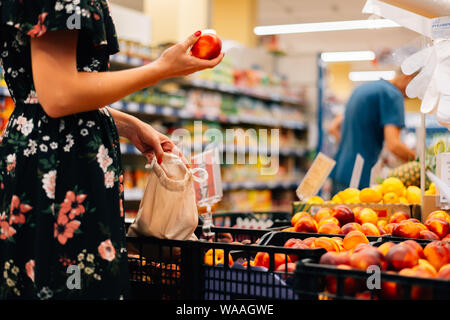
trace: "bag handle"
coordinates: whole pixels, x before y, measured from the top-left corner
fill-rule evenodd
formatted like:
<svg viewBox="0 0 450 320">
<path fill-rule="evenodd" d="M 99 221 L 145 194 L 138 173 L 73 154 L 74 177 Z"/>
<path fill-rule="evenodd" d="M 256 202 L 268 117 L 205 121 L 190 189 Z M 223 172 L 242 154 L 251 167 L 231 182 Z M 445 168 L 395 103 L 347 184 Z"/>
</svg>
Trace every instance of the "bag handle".
<svg viewBox="0 0 450 320">
<path fill-rule="evenodd" d="M 207 181 L 207 180 L 209 176 L 208 172 L 205 169 L 201 168 L 196 168 L 192 169 L 189 169 L 189 170 L 192 175 L 193 180 L 199 183 L 203 183 L 203 182 Z M 149 164 L 147 164 L 146 163 L 145 168 L 151 170 L 153 169 L 155 164 L 156 164 L 156 156 L 153 156 L 152 162 Z M 181 162 L 183 161 L 179 158 L 173 158 L 174 161 L 178 161 Z M 196 176 L 196 173 L 198 173 L 201 172 L 201 177 Z"/>
</svg>

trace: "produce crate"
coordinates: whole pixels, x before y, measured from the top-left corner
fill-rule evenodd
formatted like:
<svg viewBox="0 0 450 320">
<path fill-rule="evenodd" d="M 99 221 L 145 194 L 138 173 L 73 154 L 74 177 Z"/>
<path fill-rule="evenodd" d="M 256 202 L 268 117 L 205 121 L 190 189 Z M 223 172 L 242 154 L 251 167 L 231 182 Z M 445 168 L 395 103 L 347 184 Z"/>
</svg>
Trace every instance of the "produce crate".
<svg viewBox="0 0 450 320">
<path fill-rule="evenodd" d="M 133 299 L 200 300 L 268 299 L 294 300 L 298 298 L 292 286 L 294 270 L 289 268 L 286 261 L 282 271 L 275 272 L 275 254 L 296 255 L 298 259 L 311 258 L 316 262 L 325 251 L 324 249 L 302 249 L 282 248 L 253 245 L 242 245 L 212 242 L 165 240 L 153 238 L 141 238 L 127 237 L 129 256 L 131 291 Z M 269 268 L 252 266 L 248 261 L 252 261 L 258 252 L 266 252 L 269 256 Z M 209 264 L 205 264 L 205 255 L 208 251 L 210 255 Z M 225 258 L 219 261 L 215 259 L 221 255 Z"/>
<path fill-rule="evenodd" d="M 310 300 L 325 299 L 348 300 L 375 299 L 386 300 L 384 299 L 412 300 L 419 299 L 446 300 L 450 300 L 450 280 L 406 276 L 382 271 L 380 277 L 381 289 L 377 289 L 369 290 L 366 284 L 369 277 L 374 274 L 361 270 L 355 269 L 340 269 L 335 266 L 319 264 L 311 259 L 306 259 L 298 261 L 295 274 L 294 287 L 299 299 Z M 379 246 L 388 241 L 398 243 L 409 239 L 387 237 L 382 236 L 375 242 L 370 242 L 374 246 Z M 384 286 L 385 284 L 391 286 L 397 286 L 399 295 L 395 297 L 386 295 Z M 348 286 L 356 286 L 366 289 L 360 291 L 371 292 L 366 296 L 358 296 L 349 292 L 353 291 Z M 336 280 L 336 293 L 327 292 L 326 288 L 327 282 Z M 419 243 L 423 247 L 431 241 L 419 239 Z"/>
<path fill-rule="evenodd" d="M 213 213 L 212 217 L 214 226 L 229 227 L 242 227 L 238 225 L 241 220 L 241 224 L 245 220 L 249 222 L 252 221 L 258 225 L 257 227 L 266 229 L 271 228 L 284 227 L 290 226 L 291 212 L 228 212 L 226 213 Z M 267 226 L 263 226 L 263 225 L 267 223 Z"/>
<path fill-rule="evenodd" d="M 211 232 L 215 234 L 212 239 L 215 242 L 224 242 L 229 243 L 234 241 L 237 242 L 249 242 L 253 244 L 258 242 L 258 240 L 268 233 L 273 231 L 270 229 L 263 230 L 257 229 L 244 229 L 238 228 L 216 227 L 211 227 Z M 202 226 L 198 226 L 195 231 L 195 235 L 200 239 L 202 238 Z M 231 242 L 230 237 L 232 237 Z"/>
<path fill-rule="evenodd" d="M 286 242 L 288 240 L 292 238 L 299 239 L 303 240 L 310 237 L 336 237 L 343 238 L 346 236 L 342 234 L 335 234 L 337 235 L 329 234 L 310 233 L 290 232 L 280 232 L 275 231 L 268 233 L 261 238 L 258 245 L 273 246 L 283 246 Z M 369 242 L 377 242 L 380 237 L 366 236 Z"/>
<path fill-rule="evenodd" d="M 410 217 L 415 218 L 421 221 L 421 205 L 394 204 L 381 204 L 363 203 L 341 204 L 321 203 L 323 204 L 314 204 L 302 202 L 293 202 L 293 208 L 292 215 L 298 212 L 302 211 L 307 212 L 313 215 L 322 207 L 333 208 L 339 205 L 343 205 L 347 206 L 352 209 L 357 207 L 361 207 L 370 208 L 377 212 L 379 217 L 383 219 L 389 219 L 394 212 L 402 211 L 410 215 Z"/>
<path fill-rule="evenodd" d="M 398 243 L 409 240 L 413 240 L 419 243 L 420 245 L 425 246 L 429 243 L 433 242 L 431 241 L 433 240 L 422 239 L 410 238 L 398 237 L 390 235 L 383 235 L 380 237 L 381 243 L 382 243 L 390 241 L 391 242 Z"/>
</svg>

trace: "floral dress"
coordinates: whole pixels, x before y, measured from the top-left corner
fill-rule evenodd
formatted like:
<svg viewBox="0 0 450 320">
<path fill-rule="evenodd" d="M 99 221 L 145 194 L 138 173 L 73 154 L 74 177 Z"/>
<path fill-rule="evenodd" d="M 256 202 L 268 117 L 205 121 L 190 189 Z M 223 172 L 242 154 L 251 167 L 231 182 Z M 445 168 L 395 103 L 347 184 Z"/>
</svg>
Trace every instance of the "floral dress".
<svg viewBox="0 0 450 320">
<path fill-rule="evenodd" d="M 79 71 L 89 72 L 108 71 L 109 55 L 118 52 L 118 43 L 107 0 L 0 0 L 0 54 L 5 79 L 16 106 L 0 143 L 0 299 L 119 299 L 128 297 L 128 272 L 123 209 L 123 177 L 120 158 L 119 137 L 114 121 L 106 108 L 59 118 L 50 118 L 43 110 L 33 84 L 30 53 L 30 37 L 38 37 L 52 30 L 78 29 L 77 65 Z"/>
</svg>

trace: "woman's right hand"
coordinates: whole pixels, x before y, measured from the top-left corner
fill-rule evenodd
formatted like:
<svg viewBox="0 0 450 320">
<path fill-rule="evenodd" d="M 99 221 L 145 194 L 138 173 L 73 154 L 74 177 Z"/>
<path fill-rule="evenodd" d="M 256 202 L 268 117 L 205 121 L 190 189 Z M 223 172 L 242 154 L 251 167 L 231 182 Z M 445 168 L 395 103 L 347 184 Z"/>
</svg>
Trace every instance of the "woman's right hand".
<svg viewBox="0 0 450 320">
<path fill-rule="evenodd" d="M 221 53 L 217 58 L 210 60 L 200 59 L 191 55 L 188 51 L 193 44 L 197 41 L 201 34 L 199 31 L 193 34 L 184 41 L 177 44 L 165 50 L 163 53 L 155 62 L 158 66 L 164 78 L 168 78 L 180 76 L 185 76 L 204 69 L 213 68 L 221 62 L 225 53 Z"/>
</svg>

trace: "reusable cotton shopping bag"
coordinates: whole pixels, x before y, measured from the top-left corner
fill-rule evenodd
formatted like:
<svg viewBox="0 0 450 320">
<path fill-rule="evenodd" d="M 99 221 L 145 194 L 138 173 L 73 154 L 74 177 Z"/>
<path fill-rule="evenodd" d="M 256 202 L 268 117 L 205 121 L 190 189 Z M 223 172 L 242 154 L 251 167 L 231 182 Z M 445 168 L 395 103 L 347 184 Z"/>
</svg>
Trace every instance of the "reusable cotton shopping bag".
<svg viewBox="0 0 450 320">
<path fill-rule="evenodd" d="M 189 170 L 177 155 L 170 153 L 164 153 L 162 164 L 156 162 L 155 156 L 150 166 L 151 169 L 147 184 L 139 209 L 136 219 L 130 227 L 128 233 L 129 236 L 149 236 L 162 239 L 185 240 L 196 240 L 194 233 L 198 223 L 198 213 L 196 202 L 193 180 L 198 178 L 194 176 L 194 171 Z"/>
</svg>

